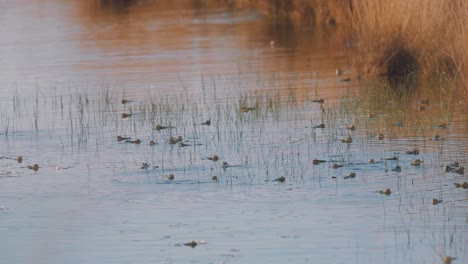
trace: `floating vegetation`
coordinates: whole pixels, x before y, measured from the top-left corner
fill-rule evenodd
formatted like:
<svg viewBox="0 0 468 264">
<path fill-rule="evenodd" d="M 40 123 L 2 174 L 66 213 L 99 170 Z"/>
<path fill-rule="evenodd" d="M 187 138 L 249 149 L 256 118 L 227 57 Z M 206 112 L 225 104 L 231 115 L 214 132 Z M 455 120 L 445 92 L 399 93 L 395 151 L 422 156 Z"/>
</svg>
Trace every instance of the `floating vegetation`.
<svg viewBox="0 0 468 264">
<path fill-rule="evenodd" d="M 129 137 L 117 136 L 117 141 L 131 140 L 130 139 L 132 138 Z"/>
<path fill-rule="evenodd" d="M 380 190 L 378 191 L 380 194 L 389 195 L 392 193 L 391 189 L 383 189 L 385 190 Z"/>
<path fill-rule="evenodd" d="M 184 246 L 188 246 L 194 248 L 199 244 L 195 241 L 190 241 L 192 242 L 184 243 Z"/>
<path fill-rule="evenodd" d="M 464 174 L 464 167 L 459 167 L 459 168 L 453 171 L 454 172 L 460 174 Z"/>
<path fill-rule="evenodd" d="M 172 145 L 173 145 L 177 143 L 178 141 L 177 142 L 175 138 L 171 136 L 170 138 L 169 136 L 168 143 Z"/>
<path fill-rule="evenodd" d="M 453 260 L 455 260 L 458 258 L 448 256 L 444 256 L 446 257 L 442 257 L 444 258 L 442 259 L 444 264 L 451 264 Z"/>
<path fill-rule="evenodd" d="M 444 171 L 447 172 L 451 172 L 459 174 L 464 174 L 464 167 L 456 167 L 448 165 L 445 165 L 444 167 Z"/>
<path fill-rule="evenodd" d="M 348 136 L 340 141 L 343 143 L 348 143 L 348 144 L 353 142 L 353 140 L 351 136 Z"/>
<path fill-rule="evenodd" d="M 450 172 L 455 170 L 458 168 L 450 165 L 445 165 L 444 167 L 444 171 L 446 172 Z"/>
<path fill-rule="evenodd" d="M 219 160 L 219 157 L 216 155 L 211 156 L 213 157 L 207 157 L 208 160 L 217 161 Z"/>
<path fill-rule="evenodd" d="M 281 183 L 285 182 L 286 178 L 284 176 L 280 176 L 282 177 L 279 177 L 273 180 L 273 182 L 281 182 Z"/>
<path fill-rule="evenodd" d="M 313 165 L 317 165 L 323 163 L 327 162 L 325 161 L 327 160 L 313 159 L 312 162 Z"/>
<path fill-rule="evenodd" d="M 463 182 L 461 183 L 454 183 L 454 185 L 457 189 L 458 188 L 468 189 L 468 182 Z"/>
<path fill-rule="evenodd" d="M 158 125 L 155 126 L 155 129 L 158 131 L 172 128 L 174 127 L 168 126 L 163 126 L 158 124 Z"/>
<path fill-rule="evenodd" d="M 190 144 L 186 144 L 186 143 L 181 142 L 177 145 L 182 148 L 183 147 L 192 146 Z"/>
<path fill-rule="evenodd" d="M 132 102 L 131 100 L 123 99 L 122 98 L 121 103 L 125 105 L 126 104 Z"/>
<path fill-rule="evenodd" d="M 206 125 L 207 126 L 211 125 L 211 120 L 208 120 L 200 124 L 202 125 Z"/>
<path fill-rule="evenodd" d="M 351 172 L 350 174 L 344 177 L 344 179 L 352 179 L 356 177 L 356 173 L 355 172 Z"/>
<path fill-rule="evenodd" d="M 183 139 L 182 136 L 178 136 L 175 138 L 171 136 L 170 136 L 168 140 L 168 143 L 172 145 L 179 143 L 182 143 Z"/>
<path fill-rule="evenodd" d="M 132 116 L 132 113 L 122 113 L 122 115 L 121 115 L 123 119 L 128 118 Z"/>
<path fill-rule="evenodd" d="M 424 162 L 419 159 L 415 159 L 411 161 L 411 165 L 414 166 L 419 166 Z"/>
<path fill-rule="evenodd" d="M 227 163 L 229 162 L 224 161 L 222 164 L 222 168 L 225 169 L 231 166 Z"/>
<path fill-rule="evenodd" d="M 141 144 L 142 141 L 139 139 L 131 140 L 129 139 L 125 141 L 126 143 L 137 144 Z"/>
<path fill-rule="evenodd" d="M 330 168 L 337 169 L 343 167 L 343 165 L 337 164 L 335 163 L 331 165 Z"/>
<path fill-rule="evenodd" d="M 39 165 L 37 164 L 33 164 L 35 165 L 28 165 L 27 168 L 34 171 L 38 171 L 39 169 Z"/>
</svg>

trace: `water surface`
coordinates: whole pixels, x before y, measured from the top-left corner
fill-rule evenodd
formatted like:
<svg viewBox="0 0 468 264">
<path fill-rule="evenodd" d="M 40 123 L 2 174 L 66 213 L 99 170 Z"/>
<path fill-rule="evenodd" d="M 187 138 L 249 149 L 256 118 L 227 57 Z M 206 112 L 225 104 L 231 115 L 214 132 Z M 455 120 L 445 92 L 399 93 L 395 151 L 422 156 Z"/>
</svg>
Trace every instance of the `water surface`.
<svg viewBox="0 0 468 264">
<path fill-rule="evenodd" d="M 417 93 L 405 99 L 385 95 L 378 89 L 368 95 L 360 90 L 351 70 L 347 40 L 338 31 L 275 24 L 252 11 L 239 11 L 218 6 L 206 7 L 151 1 L 136 1 L 132 4 L 111 4 L 107 1 L 22 1 L 1 1 L 0 82 L 2 89 L 0 115 L 0 221 L 2 257 L 8 263 L 379 263 L 442 263 L 442 256 L 458 257 L 455 263 L 467 262 L 468 206 L 467 191 L 452 184 L 467 181 L 465 175 L 444 172 L 443 166 L 457 160 L 464 167 L 467 163 L 467 122 L 464 102 L 448 101 L 436 93 Z M 168 138 L 182 135 L 185 147 L 168 144 Z M 117 140 L 117 135 L 142 140 L 141 145 Z M 421 99 L 431 98 L 424 111 L 417 110 Z M 377 192 L 387 187 L 393 191 L 388 197 Z M 194 249 L 183 244 L 193 240 L 199 243 Z M 416 158 L 423 160 L 422 166 L 409 165 Z M 349 135 L 354 139 L 349 145 L 340 141 Z M 328 162 L 318 165 L 311 164 L 316 157 Z M 419 155 L 403 154 L 415 148 L 421 151 Z M 36 163 L 41 167 L 37 172 L 26 168 Z M 344 69 L 343 76 L 336 76 L 336 68 Z M 353 132 L 345 128 L 352 123 L 357 127 Z M 358 175 L 353 179 L 345 179 L 352 171 Z M 206 159 L 214 155 L 220 156 L 217 162 Z M 156 130 L 157 124 L 174 128 Z M 433 206 L 433 197 L 444 201 Z M 386 135 L 382 141 L 376 137 L 380 132 Z M 395 155 L 399 157 L 398 161 L 385 160 Z M 329 167 L 334 163 L 344 166 L 337 169 Z M 165 177 L 170 174 L 176 175 L 172 182 Z M 324 97 L 324 104 L 311 102 Z M 285 176 L 284 184 L 274 180 Z M 24 163 L 14 160 L 20 154 Z M 122 98 L 132 101 L 122 105 Z M 399 164 L 401 172 L 392 171 Z M 444 140 L 433 140 L 437 134 Z M 216 174 L 218 181 L 210 180 Z"/>
</svg>

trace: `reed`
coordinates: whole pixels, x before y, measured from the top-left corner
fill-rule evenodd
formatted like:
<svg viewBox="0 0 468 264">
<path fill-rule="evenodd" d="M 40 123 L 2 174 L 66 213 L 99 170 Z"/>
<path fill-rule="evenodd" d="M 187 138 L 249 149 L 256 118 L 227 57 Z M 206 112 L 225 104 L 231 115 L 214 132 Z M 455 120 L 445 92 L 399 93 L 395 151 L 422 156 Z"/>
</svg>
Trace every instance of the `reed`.
<svg viewBox="0 0 468 264">
<path fill-rule="evenodd" d="M 331 27 L 336 27 L 347 38 L 351 39 L 355 50 L 354 63 L 358 74 L 362 76 L 379 76 L 385 78 L 394 86 L 405 84 L 414 85 L 413 81 L 421 77 L 425 78 L 432 77 L 454 80 L 460 85 L 466 86 L 468 54 L 465 47 L 468 42 L 468 3 L 462 0 L 444 1 L 432 1 L 420 0 L 410 1 L 398 0 L 394 1 L 354 0 L 331 1 L 317 0 L 289 0 L 285 1 L 265 0 L 245 0 L 236 2 L 238 6 L 249 7 L 265 14 L 276 22 L 282 22 Z"/>
<path fill-rule="evenodd" d="M 405 78 L 421 75 L 426 77 L 437 76 L 445 79 L 464 80 L 466 76 L 467 53 L 464 47 L 468 40 L 466 32 L 468 28 L 468 4 L 463 1 L 426 1 L 422 0 L 408 1 L 379 1 L 366 0 L 353 3 L 353 8 L 348 11 L 351 19 L 351 28 L 357 49 L 356 64 L 360 72 L 364 72 L 376 76 L 385 76 L 390 82 L 400 81 Z"/>
</svg>

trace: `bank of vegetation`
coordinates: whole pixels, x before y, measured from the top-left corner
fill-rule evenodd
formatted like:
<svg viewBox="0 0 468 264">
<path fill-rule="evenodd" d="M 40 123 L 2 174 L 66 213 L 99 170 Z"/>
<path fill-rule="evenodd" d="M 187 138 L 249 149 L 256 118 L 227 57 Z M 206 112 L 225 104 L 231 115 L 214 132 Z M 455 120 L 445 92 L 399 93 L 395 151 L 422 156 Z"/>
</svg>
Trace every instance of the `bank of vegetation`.
<svg viewBox="0 0 468 264">
<path fill-rule="evenodd" d="M 420 77 L 431 78 L 435 77 L 447 80 L 455 80 L 466 86 L 468 54 L 467 48 L 468 40 L 468 2 L 463 0 L 441 1 L 415 0 L 411 1 L 401 0 L 390 1 L 374 0 L 239 0 L 237 4 L 255 8 L 273 19 L 284 20 L 300 24 L 311 24 L 339 28 L 351 39 L 356 51 L 355 66 L 360 74 L 375 76 L 382 76 L 392 82 L 399 82 L 408 78 Z"/>
<path fill-rule="evenodd" d="M 379 76 L 395 83 L 419 77 L 456 81 L 467 87 L 468 71 L 467 67 L 468 59 L 468 52 L 466 48 L 468 43 L 468 1 L 462 0 L 449 0 L 445 1 L 427 0 L 394 0 L 390 1 L 380 0 L 189 0 L 171 1 L 153 1 L 154 8 L 161 7 L 175 9 L 186 8 L 195 9 L 211 7 L 225 7 L 249 9 L 253 9 L 278 23 L 295 23 L 299 25 L 311 25 L 335 28 L 341 32 L 355 50 L 354 63 L 356 67 L 356 72 L 362 76 Z M 100 0 L 100 5 L 126 11 L 127 7 L 140 4 L 146 2 L 141 0 Z"/>
</svg>

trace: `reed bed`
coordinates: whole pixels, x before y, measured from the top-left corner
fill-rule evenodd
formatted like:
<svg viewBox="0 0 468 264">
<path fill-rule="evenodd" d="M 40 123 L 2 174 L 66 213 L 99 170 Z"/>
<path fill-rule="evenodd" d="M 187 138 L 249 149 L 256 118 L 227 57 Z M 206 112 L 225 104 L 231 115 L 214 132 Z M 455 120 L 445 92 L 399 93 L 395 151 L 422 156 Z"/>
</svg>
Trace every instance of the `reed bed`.
<svg viewBox="0 0 468 264">
<path fill-rule="evenodd" d="M 391 81 L 397 81 L 402 78 L 420 75 L 427 77 L 437 76 L 444 79 L 465 80 L 467 72 L 466 65 L 468 58 L 465 47 L 468 40 L 466 33 L 468 29 L 468 4 L 464 1 L 376 1 L 366 0 L 353 3 L 353 8 L 349 13 L 351 20 L 353 33 L 357 47 L 356 61 L 361 72 L 369 73 L 373 75 L 384 76 Z"/>
<path fill-rule="evenodd" d="M 242 6 L 252 7 L 266 14 L 274 20 L 311 25 L 323 25 L 327 27 L 334 27 L 341 31 L 345 39 L 351 39 L 352 46 L 355 51 L 354 64 L 360 76 L 384 77 L 394 86 L 410 83 L 420 77 L 427 78 L 438 78 L 454 80 L 460 85 L 467 87 L 466 83 L 468 54 L 465 47 L 468 42 L 468 3 L 462 0 L 448 1 L 426 1 L 422 0 L 410 1 L 400 0 L 396 1 L 352 0 L 336 1 L 302 0 L 275 1 L 271 0 L 253 0 L 249 1 L 237 1 Z"/>
<path fill-rule="evenodd" d="M 157 10 L 196 10 L 222 7 L 255 10 L 272 20 L 272 23 L 295 23 L 325 27 L 327 32 L 336 29 L 344 43 L 354 51 L 353 62 L 356 69 L 356 75 L 360 77 L 382 77 L 395 87 L 410 84 L 422 79 L 437 78 L 454 81 L 459 86 L 467 87 L 466 80 L 468 72 L 467 66 L 468 56 L 465 46 L 468 42 L 468 3 L 462 0 L 444 1 L 432 1 L 418 0 L 412 1 L 336 0 L 332 1 L 320 0 L 243 0 L 229 1 L 221 0 L 199 1 L 190 0 L 176 1 L 109 1 L 83 3 L 83 10 L 93 10 L 126 12 L 149 8 Z"/>
</svg>

